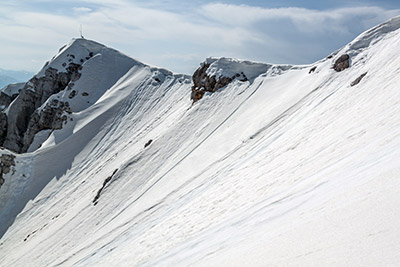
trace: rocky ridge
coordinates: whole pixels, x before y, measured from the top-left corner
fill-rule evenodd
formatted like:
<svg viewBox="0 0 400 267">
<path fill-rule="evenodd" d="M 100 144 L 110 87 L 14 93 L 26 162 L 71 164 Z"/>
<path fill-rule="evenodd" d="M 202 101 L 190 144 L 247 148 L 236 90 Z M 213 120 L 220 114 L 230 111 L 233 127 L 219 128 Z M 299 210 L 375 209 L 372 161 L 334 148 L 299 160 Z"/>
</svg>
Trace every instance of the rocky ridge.
<svg viewBox="0 0 400 267">
<path fill-rule="evenodd" d="M 243 61 L 230 58 L 207 58 L 194 73 L 192 77 L 193 83 L 191 95 L 191 98 L 194 103 L 201 99 L 205 93 L 213 93 L 226 86 L 236 80 L 240 82 L 246 82 L 251 81 L 256 77 L 263 73 L 265 73 L 273 66 L 269 64 L 258 63 L 247 61 Z"/>
</svg>

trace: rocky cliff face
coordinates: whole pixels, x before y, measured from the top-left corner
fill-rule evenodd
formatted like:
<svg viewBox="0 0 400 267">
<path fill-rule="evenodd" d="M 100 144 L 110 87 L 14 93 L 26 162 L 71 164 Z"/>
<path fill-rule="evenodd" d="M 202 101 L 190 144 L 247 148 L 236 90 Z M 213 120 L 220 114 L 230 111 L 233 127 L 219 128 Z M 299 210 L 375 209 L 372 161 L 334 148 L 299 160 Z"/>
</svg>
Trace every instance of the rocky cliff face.
<svg viewBox="0 0 400 267">
<path fill-rule="evenodd" d="M 207 58 L 195 72 L 192 77 L 193 83 L 191 97 L 194 103 L 201 99 L 206 92 L 213 93 L 235 81 L 242 82 L 252 82 L 254 78 L 255 78 L 271 69 L 272 65 L 263 63 L 259 63 L 228 58 Z M 283 66 L 285 69 L 291 66 Z"/>
<path fill-rule="evenodd" d="M 8 154 L 4 154 L 0 156 L 0 189 L 3 184 L 4 184 L 5 180 L 3 176 L 3 175 L 8 173 L 10 172 L 12 167 L 15 166 L 15 160 L 14 162 L 15 157 L 14 155 Z"/>
<path fill-rule="evenodd" d="M 237 74 L 232 77 L 226 77 L 222 76 L 218 80 L 215 75 L 210 76 L 207 72 L 207 70 L 210 66 L 210 63 L 205 63 L 204 65 L 197 69 L 193 75 L 193 83 L 191 99 L 195 102 L 201 99 L 206 92 L 214 93 L 219 89 L 229 84 L 234 79 L 241 76 L 241 74 Z M 242 72 L 242 80 L 246 81 L 247 80 L 246 76 Z"/>
<path fill-rule="evenodd" d="M 42 77 L 36 76 L 27 82 L 24 87 L 15 100 L 8 108 L 8 116 L 3 112 L 1 116 L 6 118 L 7 123 L 0 125 L 0 145 L 8 149 L 18 153 L 26 152 L 33 140 L 35 134 L 41 130 L 46 129 L 60 129 L 62 126 L 61 120 L 63 112 L 68 110 L 66 103 L 53 103 L 40 110 L 36 110 L 40 107 L 47 101 L 50 96 L 64 90 L 68 90 L 72 87 L 67 85 L 78 80 L 80 76 L 81 65 L 73 63 L 69 63 L 64 72 L 59 71 L 51 67 L 46 68 Z"/>
<path fill-rule="evenodd" d="M 222 88 L 230 83 L 236 78 L 240 79 L 242 81 L 246 81 L 248 80 L 246 76 L 243 72 L 237 73 L 231 77 L 222 76 L 218 78 L 214 75 L 208 75 L 207 70 L 211 64 L 209 63 L 205 63 L 199 68 L 195 72 L 193 76 L 193 82 L 191 98 L 194 103 L 201 99 L 206 92 L 213 93 Z"/>
<path fill-rule="evenodd" d="M 2 92 L 0 92 L 0 110 L 4 110 L 5 108 L 9 106 L 9 104 L 19 95 L 17 94 L 16 94 L 12 96 L 10 96 Z"/>
<path fill-rule="evenodd" d="M 5 113 L 0 112 L 0 144 L 3 144 L 5 140 L 7 132 L 7 117 Z"/>
</svg>

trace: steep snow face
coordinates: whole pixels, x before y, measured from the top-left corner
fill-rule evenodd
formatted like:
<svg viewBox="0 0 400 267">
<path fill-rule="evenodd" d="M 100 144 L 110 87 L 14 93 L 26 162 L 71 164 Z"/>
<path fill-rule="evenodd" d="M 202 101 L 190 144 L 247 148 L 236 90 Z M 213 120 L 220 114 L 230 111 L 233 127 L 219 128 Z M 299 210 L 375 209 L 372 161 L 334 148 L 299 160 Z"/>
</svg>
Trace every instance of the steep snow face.
<svg viewBox="0 0 400 267">
<path fill-rule="evenodd" d="M 400 45 L 400 18 L 394 19 L 363 34 L 354 42 L 327 58 L 308 66 L 276 66 L 225 59 L 207 59 L 209 75 L 223 77 L 242 72 L 252 78 L 234 80 L 213 93 L 206 93 L 194 105 L 190 98 L 192 85 L 189 77 L 136 63 L 109 88 L 102 90 L 91 105 L 73 104 L 72 120 L 61 129 L 53 131 L 40 148 L 29 154 L 16 155 L 15 177 L 7 172 L 0 194 L 0 225 L 6 225 L 5 233 L 0 241 L 0 266 L 54 266 L 58 265 L 97 266 L 233 266 L 263 266 L 267 265 L 304 266 L 395 266 L 399 261 L 399 243 L 400 231 L 397 224 L 400 212 L 398 191 L 400 170 L 400 106 L 399 102 L 400 60 L 397 49 Z M 338 73 L 332 68 L 335 61 L 344 54 L 350 55 L 350 67 Z"/>
</svg>

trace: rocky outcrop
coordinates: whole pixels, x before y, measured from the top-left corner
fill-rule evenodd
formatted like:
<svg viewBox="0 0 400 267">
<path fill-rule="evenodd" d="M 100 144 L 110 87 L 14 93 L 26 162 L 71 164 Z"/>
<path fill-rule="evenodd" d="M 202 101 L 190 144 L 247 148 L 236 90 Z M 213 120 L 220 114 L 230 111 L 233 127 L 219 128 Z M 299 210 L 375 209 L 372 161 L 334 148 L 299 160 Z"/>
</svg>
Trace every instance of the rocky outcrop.
<svg viewBox="0 0 400 267">
<path fill-rule="evenodd" d="M 17 83 L 13 84 L 10 84 L 6 86 L 0 90 L 0 111 L 5 110 L 10 104 L 19 94 L 24 85 L 24 83 Z"/>
<path fill-rule="evenodd" d="M 358 84 L 367 74 L 367 72 L 366 72 L 362 74 L 357 78 L 350 84 L 352 87 Z"/>
<path fill-rule="evenodd" d="M 0 112 L 0 144 L 4 143 L 4 141 L 6 137 L 7 131 L 7 117 L 5 113 Z"/>
<path fill-rule="evenodd" d="M 66 72 L 59 72 L 56 68 L 48 67 L 44 70 L 44 75 L 40 77 L 36 76 L 27 82 L 13 103 L 10 105 L 8 114 L 6 136 L 2 142 L 0 137 L 0 144 L 6 148 L 15 152 L 20 153 L 26 152 L 30 145 L 35 134 L 42 129 L 58 129 L 62 126 L 62 122 L 65 118 L 61 114 L 69 109 L 66 104 L 57 103 L 57 105 L 49 104 L 39 112 L 36 110 L 45 103 L 50 96 L 59 92 L 62 90 L 72 88 L 67 86 L 71 83 L 77 81 L 80 77 L 81 64 L 69 63 L 69 65 L 65 68 Z"/>
<path fill-rule="evenodd" d="M 11 170 L 12 166 L 15 166 L 15 160 L 14 162 L 15 157 L 14 155 L 8 154 L 4 154 L 0 156 L 0 189 L 3 184 L 4 184 L 5 180 L 3 176 L 5 174 L 9 173 Z"/>
<path fill-rule="evenodd" d="M 151 138 L 149 141 L 145 143 L 144 148 L 148 147 L 153 141 Z"/>
<path fill-rule="evenodd" d="M 67 122 L 67 114 L 71 114 L 72 112 L 68 102 L 63 102 L 56 99 L 52 99 L 51 103 L 47 103 L 43 109 L 35 111 L 31 118 L 26 132 L 25 132 L 23 141 L 24 145 L 21 151 L 27 151 L 34 138 L 35 134 L 43 130 L 49 130 L 47 129 L 56 130 L 61 129 L 63 124 Z"/>
<path fill-rule="evenodd" d="M 246 76 L 243 72 L 238 73 L 231 77 L 222 76 L 217 79 L 215 75 L 209 76 L 206 70 L 210 67 L 210 63 L 204 63 L 201 67 L 196 70 L 192 77 L 193 81 L 192 91 L 191 98 L 194 103 L 201 99 L 206 92 L 215 93 L 218 89 L 222 88 L 232 82 L 236 78 L 242 81 L 246 81 L 248 80 Z"/>
<path fill-rule="evenodd" d="M 0 111 L 5 109 L 5 108 L 9 106 L 9 104 L 19 95 L 17 94 L 16 94 L 12 96 L 10 96 L 2 92 L 0 92 Z"/>
<path fill-rule="evenodd" d="M 342 71 L 348 68 L 349 68 L 350 64 L 350 56 L 347 54 L 343 54 L 345 55 L 340 56 L 335 62 L 333 66 L 333 69 L 338 72 Z"/>
</svg>

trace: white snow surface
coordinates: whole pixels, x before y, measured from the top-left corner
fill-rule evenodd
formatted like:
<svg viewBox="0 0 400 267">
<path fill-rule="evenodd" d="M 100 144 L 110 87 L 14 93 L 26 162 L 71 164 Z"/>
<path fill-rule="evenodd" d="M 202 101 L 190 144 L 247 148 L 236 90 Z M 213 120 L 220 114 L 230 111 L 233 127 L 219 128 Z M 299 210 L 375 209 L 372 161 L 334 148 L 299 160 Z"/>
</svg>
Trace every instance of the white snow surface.
<svg viewBox="0 0 400 267">
<path fill-rule="evenodd" d="M 400 45 L 400 16 L 364 33 L 329 59 L 324 59 L 309 66 L 278 66 L 227 59 L 208 59 L 213 74 L 229 76 L 241 71 L 252 78 L 245 82 L 236 80 L 212 94 L 208 94 L 193 105 L 190 99 L 191 85 L 190 77 L 147 66 L 121 55 L 122 69 L 106 67 L 113 57 L 109 49 L 86 40 L 79 40 L 80 45 L 97 51 L 96 56 L 84 63 L 93 67 L 82 70 L 82 77 L 73 87 L 80 92 L 90 90 L 88 104 L 80 94 L 74 99 L 72 118 L 61 130 L 54 131 L 38 150 L 17 156 L 15 174 L 5 174 L 5 183 L 0 190 L 0 226 L 5 233 L 0 240 L 0 266 L 397 266 L 400 261 L 400 194 L 400 58 L 398 52 Z M 341 72 L 332 70 L 333 62 L 344 53 L 351 55 L 351 67 Z M 110 176 L 101 193 L 97 205 L 92 204 L 96 194 Z M 355 87 L 349 84 L 366 71 L 366 76 Z M 60 52 L 53 62 L 69 53 L 70 46 Z M 38 136 L 36 146 L 47 136 L 47 132 Z M 88 52 L 76 46 L 75 54 Z M 101 75 L 95 76 L 96 65 Z M 317 71 L 308 74 L 314 65 Z M 151 139 L 151 145 L 143 147 Z"/>
</svg>

